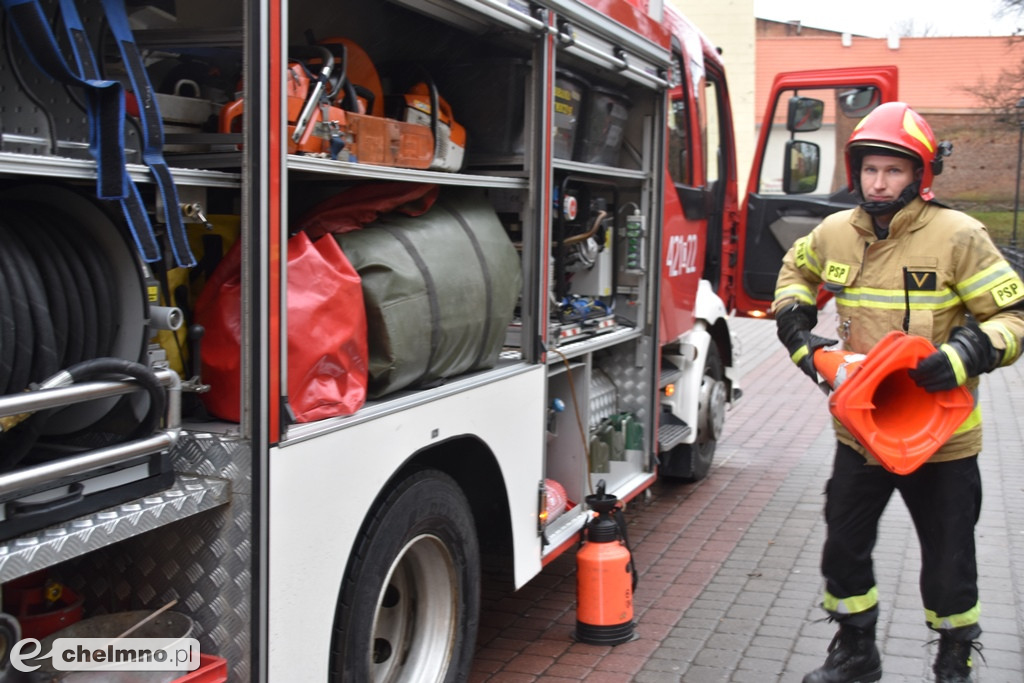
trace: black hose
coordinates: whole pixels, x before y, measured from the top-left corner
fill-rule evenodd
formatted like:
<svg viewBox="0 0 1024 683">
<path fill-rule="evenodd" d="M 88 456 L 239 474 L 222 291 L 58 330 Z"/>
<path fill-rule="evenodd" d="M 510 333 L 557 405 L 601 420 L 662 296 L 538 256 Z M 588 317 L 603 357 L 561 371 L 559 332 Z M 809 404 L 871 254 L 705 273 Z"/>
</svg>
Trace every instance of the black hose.
<svg viewBox="0 0 1024 683">
<path fill-rule="evenodd" d="M 79 382 L 106 378 L 119 375 L 127 376 L 137 381 L 147 392 L 150 398 L 147 414 L 139 424 L 126 438 L 130 440 L 151 434 L 158 429 L 166 408 L 166 395 L 160 382 L 153 370 L 140 363 L 118 358 L 97 358 L 80 363 L 67 369 L 74 382 Z"/>
<path fill-rule="evenodd" d="M 99 315 L 97 311 L 98 298 L 93 286 L 93 282 L 77 248 L 70 242 L 64 238 L 63 231 L 58 229 L 53 223 L 46 221 L 46 226 L 59 248 L 70 271 L 74 291 L 78 297 L 79 309 L 72 315 L 80 322 L 77 328 L 78 340 L 74 347 L 79 351 L 65 359 L 65 365 L 100 356 L 102 352 L 98 339 L 97 321 Z"/>
<path fill-rule="evenodd" d="M 149 396 L 149 407 L 145 416 L 125 439 L 129 441 L 152 434 L 158 429 L 166 407 L 166 396 L 158 379 L 151 369 L 137 362 L 114 358 L 97 358 L 74 365 L 66 370 L 74 383 L 93 380 L 116 379 L 126 376 L 136 380 Z M 4 447 L 0 452 L 0 472 L 10 471 L 20 464 L 36 445 L 47 422 L 60 408 L 52 408 L 34 413 L 3 441 Z"/>
<path fill-rule="evenodd" d="M 36 261 L 31 253 L 25 245 L 23 232 L 10 229 L 6 222 L 0 221 L 0 237 L 6 250 L 10 251 L 19 269 L 25 291 L 35 342 L 33 346 L 29 374 L 30 381 L 37 381 L 53 375 L 58 369 L 58 358 L 54 328 L 50 315 L 50 306 L 41 274 Z"/>
<path fill-rule="evenodd" d="M 72 331 L 70 321 L 69 298 L 75 290 L 74 284 L 67 272 L 67 267 L 57 247 L 44 226 L 34 224 L 30 216 L 12 207 L 5 211 L 7 224 L 15 231 L 22 226 L 22 234 L 31 235 L 32 239 L 25 239 L 24 244 L 31 253 L 41 276 L 49 305 L 49 318 L 52 325 L 55 339 L 57 359 L 66 359 Z"/>
<path fill-rule="evenodd" d="M 94 332 L 96 337 L 96 348 L 92 358 L 110 355 L 115 335 L 117 322 L 120 318 L 118 300 L 109 280 L 111 270 L 107 257 L 100 249 L 94 240 L 87 238 L 80 225 L 72 218 L 64 214 L 55 214 L 49 213 L 45 215 L 40 214 L 40 219 L 59 229 L 62 236 L 72 246 L 86 271 L 88 279 L 92 286 L 96 304 L 93 308 L 95 316 Z"/>
<path fill-rule="evenodd" d="M 45 242 L 55 263 L 67 302 L 68 327 L 69 333 L 62 366 L 70 365 L 95 356 L 95 352 L 87 353 L 85 331 L 87 326 L 86 317 L 91 321 L 96 318 L 91 313 L 91 307 L 96 306 L 91 291 L 91 285 L 85 281 L 85 273 L 73 248 L 58 233 L 54 228 L 44 222 L 40 224 L 39 235 L 41 243 Z M 96 334 L 89 332 L 89 339 L 94 340 Z"/>
<path fill-rule="evenodd" d="M 166 408 L 166 394 L 151 369 L 133 360 L 108 357 L 116 353 L 117 339 L 122 335 L 121 294 L 112 274 L 116 272 L 109 256 L 90 230 L 57 203 L 18 199 L 17 191 L 8 191 L 0 207 L 0 395 L 31 390 L 32 384 L 44 381 L 66 367 L 76 382 L 111 376 L 130 376 L 142 385 L 149 397 L 149 407 L 141 421 L 131 409 L 132 397 L 121 397 L 113 422 L 115 427 L 107 433 L 102 419 L 63 437 L 54 436 L 46 425 L 57 426 L 65 407 L 39 411 L 5 433 L 0 433 L 0 470 L 13 468 L 27 457 L 45 460 L 47 451 L 87 448 L 86 440 L 108 443 L 137 439 L 157 431 Z"/>
<path fill-rule="evenodd" d="M 6 276 L 4 269 L 0 266 L 0 395 L 8 393 L 8 386 L 10 382 L 14 359 L 14 344 L 16 327 L 14 318 L 13 307 Z"/>
<path fill-rule="evenodd" d="M 7 391 L 11 393 L 23 391 L 28 385 L 30 380 L 32 349 L 35 339 L 31 315 L 17 257 L 14 249 L 7 248 L 5 243 L 5 248 L 0 249 L 0 268 L 6 273 L 15 331 L 12 366 Z"/>
</svg>

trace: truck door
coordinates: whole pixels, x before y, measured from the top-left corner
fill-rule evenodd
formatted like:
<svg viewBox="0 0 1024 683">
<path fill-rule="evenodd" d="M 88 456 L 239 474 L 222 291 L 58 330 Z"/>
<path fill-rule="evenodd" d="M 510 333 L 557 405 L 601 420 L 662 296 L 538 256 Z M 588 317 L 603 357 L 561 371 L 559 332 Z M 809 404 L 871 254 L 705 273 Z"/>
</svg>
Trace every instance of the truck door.
<svg viewBox="0 0 1024 683">
<path fill-rule="evenodd" d="M 707 280 L 715 292 L 720 289 L 723 257 L 723 236 L 733 232 L 737 221 L 736 168 L 732 115 L 724 68 L 720 60 L 697 40 L 685 46 L 693 52 L 684 53 L 678 41 L 673 42 L 673 58 L 679 82 L 669 92 L 667 180 L 663 233 L 661 339 L 675 340 L 693 327 L 699 281 Z M 678 34 L 689 28 L 680 24 L 674 27 Z"/>
<path fill-rule="evenodd" d="M 827 215 L 854 205 L 859 202 L 848 188 L 844 150 L 847 139 L 860 119 L 880 104 L 897 98 L 897 68 L 892 66 L 782 73 L 775 78 L 762 121 L 738 231 L 737 285 L 732 306 L 741 315 L 765 315 L 773 298 L 775 284 L 782 258 L 796 239 L 808 233 Z"/>
</svg>

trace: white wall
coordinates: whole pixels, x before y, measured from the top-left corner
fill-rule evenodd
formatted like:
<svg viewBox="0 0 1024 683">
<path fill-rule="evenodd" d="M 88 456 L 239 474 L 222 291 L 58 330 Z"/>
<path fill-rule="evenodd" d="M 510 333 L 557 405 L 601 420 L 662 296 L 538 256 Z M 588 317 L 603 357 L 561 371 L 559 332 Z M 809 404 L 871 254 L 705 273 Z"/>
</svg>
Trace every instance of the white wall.
<svg viewBox="0 0 1024 683">
<path fill-rule="evenodd" d="M 737 149 L 737 174 L 741 198 L 745 188 L 753 156 L 756 140 L 754 101 L 755 49 L 755 36 L 756 24 L 752 0 L 718 0 L 712 3 L 705 0 L 664 0 L 680 10 L 703 31 L 710 41 L 722 50 L 722 57 L 725 64 L 734 120 Z"/>
</svg>

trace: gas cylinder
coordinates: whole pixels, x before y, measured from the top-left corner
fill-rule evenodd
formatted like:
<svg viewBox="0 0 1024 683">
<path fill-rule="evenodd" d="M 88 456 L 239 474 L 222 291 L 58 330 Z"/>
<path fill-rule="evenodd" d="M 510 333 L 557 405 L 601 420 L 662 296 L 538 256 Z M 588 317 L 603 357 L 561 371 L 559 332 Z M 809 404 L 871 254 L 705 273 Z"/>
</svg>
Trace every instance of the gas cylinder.
<svg viewBox="0 0 1024 683">
<path fill-rule="evenodd" d="M 613 646 L 633 639 L 633 597 L 635 572 L 623 528 L 613 514 L 618 502 L 616 496 L 605 493 L 605 481 L 600 480 L 597 487 L 597 493 L 586 497 L 586 505 L 597 514 L 581 531 L 581 546 L 577 553 L 577 621 L 574 636 L 579 642 Z"/>
</svg>

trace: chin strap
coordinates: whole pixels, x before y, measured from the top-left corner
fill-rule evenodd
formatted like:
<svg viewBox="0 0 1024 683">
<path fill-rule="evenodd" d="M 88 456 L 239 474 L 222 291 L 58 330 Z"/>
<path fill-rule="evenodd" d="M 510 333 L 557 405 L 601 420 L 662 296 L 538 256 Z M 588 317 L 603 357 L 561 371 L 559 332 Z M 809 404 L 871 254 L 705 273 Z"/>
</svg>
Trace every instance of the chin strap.
<svg viewBox="0 0 1024 683">
<path fill-rule="evenodd" d="M 875 216 L 894 214 L 906 206 L 920 192 L 920 183 L 916 181 L 905 187 L 897 199 L 886 202 L 861 202 L 860 206 L 870 215 Z M 863 198 L 863 193 L 861 190 L 861 195 Z"/>
</svg>

